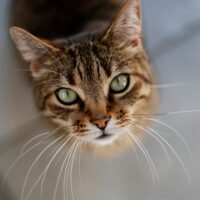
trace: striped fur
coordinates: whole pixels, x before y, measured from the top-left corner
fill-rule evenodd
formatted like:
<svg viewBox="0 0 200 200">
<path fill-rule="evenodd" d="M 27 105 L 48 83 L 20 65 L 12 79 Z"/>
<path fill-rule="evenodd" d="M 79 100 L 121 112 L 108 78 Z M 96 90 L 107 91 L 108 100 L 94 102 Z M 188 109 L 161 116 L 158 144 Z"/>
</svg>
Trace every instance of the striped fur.
<svg viewBox="0 0 200 200">
<path fill-rule="evenodd" d="M 130 143 L 126 136 L 126 131 L 136 134 L 143 132 L 138 130 L 129 122 L 134 119 L 136 122 L 143 123 L 141 119 L 134 117 L 134 114 L 149 113 L 154 111 L 156 104 L 156 91 L 152 89 L 151 85 L 154 84 L 154 77 L 142 44 L 141 33 L 141 9 L 139 0 L 128 0 L 111 23 L 106 29 L 98 30 L 95 32 L 84 33 L 64 39 L 44 40 L 34 36 L 25 30 L 15 27 L 11 29 L 11 35 L 23 57 L 26 61 L 30 63 L 37 102 L 40 108 L 49 119 L 59 125 L 64 126 L 73 125 L 72 131 L 65 134 L 72 134 L 76 137 L 85 139 L 87 150 L 92 151 L 93 147 L 98 147 L 98 153 L 104 155 L 124 150 L 126 146 L 130 146 Z M 78 94 L 79 99 L 76 104 L 67 106 L 60 103 L 56 98 L 55 91 L 61 87 L 73 89 Z M 130 85 L 126 91 L 121 94 L 114 94 L 110 93 L 109 89 L 111 81 L 119 74 L 129 74 L 130 78 Z M 110 120 L 106 128 L 107 133 L 111 136 L 107 139 L 100 140 L 96 139 L 103 133 L 90 122 L 105 116 L 109 116 Z M 88 20 L 90 25 L 92 20 Z M 85 27 L 89 27 L 86 23 Z"/>
</svg>

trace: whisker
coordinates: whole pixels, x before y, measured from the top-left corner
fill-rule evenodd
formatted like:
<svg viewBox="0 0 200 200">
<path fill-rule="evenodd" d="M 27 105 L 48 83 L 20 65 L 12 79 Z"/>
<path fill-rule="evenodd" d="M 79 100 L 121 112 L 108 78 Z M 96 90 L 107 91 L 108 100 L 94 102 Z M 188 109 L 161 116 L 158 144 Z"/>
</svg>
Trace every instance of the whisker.
<svg viewBox="0 0 200 200">
<path fill-rule="evenodd" d="M 169 88 L 180 87 L 185 86 L 189 84 L 189 82 L 181 82 L 183 83 L 178 83 L 166 84 L 154 85 L 150 85 L 151 88 L 156 89 L 162 89 Z"/>
<path fill-rule="evenodd" d="M 71 156 L 76 146 L 77 142 L 76 140 L 75 140 L 73 145 L 71 149 L 70 148 L 68 155 L 67 156 L 68 160 L 67 158 L 64 172 L 63 187 L 63 199 L 66 200 L 67 189 L 66 182 L 66 174 L 68 178 L 68 172 L 67 174 L 69 164 L 70 162 Z"/>
<path fill-rule="evenodd" d="M 180 114 L 189 113 L 196 113 L 200 112 L 200 109 L 195 109 L 197 110 L 186 110 L 180 111 L 170 112 L 166 114 L 168 115 Z"/>
<path fill-rule="evenodd" d="M 72 163 L 71 168 L 71 185 L 72 195 L 73 193 L 73 168 L 75 160 L 78 155 L 78 148 L 80 145 L 81 141 L 80 139 L 76 149 L 75 150 Z M 74 198 L 73 199 L 75 200 L 75 196 L 73 195 Z"/>
<path fill-rule="evenodd" d="M 46 151 L 46 150 L 58 141 L 64 137 L 64 135 L 61 136 L 52 142 L 43 149 L 45 150 L 42 150 L 42 151 L 37 157 L 34 161 L 29 169 L 24 182 L 23 189 L 22 187 L 21 200 L 22 200 L 25 198 L 23 198 L 24 196 L 25 188 L 30 174 L 32 170 L 36 163 L 40 158 Z M 25 199 L 26 200 L 26 197 Z"/>
<path fill-rule="evenodd" d="M 147 132 L 148 133 L 157 140 L 160 144 L 161 146 L 161 143 L 164 148 L 162 149 L 167 153 L 165 153 L 168 159 L 169 159 L 169 156 L 167 151 L 161 142 L 162 141 L 168 146 L 171 151 L 172 151 L 179 162 L 185 173 L 188 181 L 189 186 L 190 184 L 190 176 L 181 158 L 175 150 L 168 142 L 165 138 L 160 135 L 156 130 L 152 128 L 148 128 L 148 130 L 142 127 L 140 123 L 133 121 L 133 124 L 139 128 Z M 170 162 L 171 164 L 171 161 Z"/>
<path fill-rule="evenodd" d="M 39 142 L 33 146 L 26 151 L 17 158 L 11 165 L 8 169 L 3 179 L 1 186 L 1 192 L 3 189 L 3 187 L 5 183 L 5 181 L 10 172 L 13 168 L 19 161 L 20 160 L 28 153 L 35 148 L 41 144 L 41 142 Z"/>
<path fill-rule="evenodd" d="M 84 145 L 84 141 L 85 142 L 83 139 L 79 147 L 80 152 L 79 150 L 79 153 L 78 161 L 79 163 L 79 177 L 82 184 L 83 182 L 83 180 L 81 174 L 81 159 L 82 149 Z"/>
<path fill-rule="evenodd" d="M 150 168 L 151 174 L 152 174 L 153 182 L 153 188 L 155 188 L 155 177 L 153 168 L 148 156 L 147 155 L 145 151 L 141 145 L 139 143 L 134 137 L 132 138 L 131 134 L 128 133 L 129 137 L 134 141 L 132 142 L 135 142 L 145 157 L 147 161 Z"/>
<path fill-rule="evenodd" d="M 47 166 L 42 172 L 35 182 L 32 187 L 29 191 L 29 192 L 26 196 L 24 200 L 27 200 L 30 196 L 33 191 L 37 185 L 38 183 L 44 175 L 51 164 L 57 155 L 60 151 L 57 151 L 55 155 L 54 153 L 54 155 L 49 162 Z M 67 137 L 67 138 L 60 148 L 60 150 L 65 147 L 68 142 L 70 138 Z"/>
<path fill-rule="evenodd" d="M 189 186 L 190 184 L 190 176 L 185 166 L 185 165 L 180 157 L 174 149 L 167 141 L 167 140 L 157 133 L 153 128 L 149 128 L 152 132 L 158 136 L 170 149 L 174 154 L 177 159 L 182 167 L 186 175 L 188 182 Z"/>
<path fill-rule="evenodd" d="M 53 200 L 56 200 L 56 196 L 58 187 L 60 180 L 62 172 L 68 158 L 69 153 L 70 149 L 74 146 L 74 142 L 75 143 L 73 139 L 75 138 L 71 137 L 72 140 L 71 141 L 72 143 L 70 148 L 67 154 L 67 155 L 64 160 L 61 167 L 59 174 L 57 179 L 55 188 L 53 196 Z"/>
<path fill-rule="evenodd" d="M 135 145 L 131 144 L 132 149 L 134 152 L 136 156 L 137 162 L 139 165 L 140 167 L 141 165 L 141 164 L 138 153 L 137 153 Z M 132 142 L 133 142 L 131 138 L 130 140 L 130 135 L 129 137 L 127 136 L 128 139 Z"/>
<path fill-rule="evenodd" d="M 35 140 L 39 138 L 48 134 L 51 134 L 49 132 L 45 132 L 45 133 L 38 135 L 34 137 L 27 141 L 28 142 L 24 144 L 20 151 L 20 155 L 21 154 L 25 151 L 27 146 Z"/>
<path fill-rule="evenodd" d="M 193 113 L 199 113 L 200 111 L 200 109 L 196 109 L 192 110 L 188 110 L 176 111 L 172 112 L 160 113 L 134 113 L 133 116 L 146 116 L 144 115 L 149 116 L 166 116 L 178 114 Z"/>
<path fill-rule="evenodd" d="M 67 159 L 66 166 L 64 172 L 63 188 L 63 192 L 64 200 L 66 199 L 66 195 L 65 194 L 67 193 L 67 189 L 68 181 L 70 170 L 71 161 L 73 157 L 74 152 L 76 149 L 78 144 L 78 140 L 76 141 L 75 142 L 75 143 L 73 147 L 69 153 L 68 160 Z M 73 192 L 72 195 L 73 197 Z"/>
<path fill-rule="evenodd" d="M 157 182 L 158 180 L 158 182 L 160 186 L 160 182 L 159 177 L 157 173 L 157 171 L 150 155 L 145 147 L 141 141 L 133 134 L 131 134 L 127 132 L 128 134 L 138 146 L 144 155 L 148 162 L 151 172 L 153 180 L 153 187 L 155 190 L 155 179 L 156 177 Z M 155 177 L 153 176 L 155 175 Z"/>
<path fill-rule="evenodd" d="M 22 148 L 20 151 L 20 154 L 23 153 L 24 149 L 25 151 L 26 146 L 30 144 L 31 142 L 39 137 L 44 135 L 48 135 L 48 136 L 44 138 L 41 142 L 43 142 L 48 139 L 52 136 L 59 133 L 63 128 L 65 131 L 66 127 L 60 126 L 62 127 L 58 127 L 52 131 L 50 132 L 52 133 L 47 132 L 43 134 L 42 134 L 30 139 Z M 69 128 L 68 126 L 67 128 Z"/>
<path fill-rule="evenodd" d="M 79 139 L 76 147 L 72 156 L 71 162 L 70 173 L 70 179 L 71 187 L 72 199 L 75 200 L 75 196 L 73 190 L 73 169 L 74 163 L 77 153 L 78 147 L 80 143 Z"/>
<path fill-rule="evenodd" d="M 143 119 L 159 123 L 159 124 L 163 125 L 175 133 L 181 140 L 190 154 L 191 155 L 192 153 L 190 152 L 192 152 L 189 145 L 185 139 L 178 130 L 177 130 L 172 126 L 160 120 L 148 118 L 143 118 Z"/>
<path fill-rule="evenodd" d="M 165 116 L 168 115 L 168 113 L 134 113 L 134 114 L 132 114 L 134 117 L 136 116 L 137 118 L 141 118 L 142 116 Z M 139 117 L 138 117 L 139 116 Z M 140 117 L 141 116 L 141 117 Z"/>
<path fill-rule="evenodd" d="M 48 171 L 48 169 L 51 163 L 58 154 L 62 149 L 63 147 L 64 149 L 64 147 L 70 139 L 71 138 L 66 136 L 65 138 L 68 138 L 62 143 L 64 144 L 60 146 L 57 150 L 47 166 L 42 179 L 41 186 L 41 191 L 40 189 L 41 192 L 41 196 L 43 200 L 43 187 L 46 175 Z"/>
<path fill-rule="evenodd" d="M 149 127 L 149 130 L 148 129 L 144 128 L 142 124 L 135 121 L 131 121 L 130 123 L 146 132 L 154 138 L 160 145 L 163 150 L 169 164 L 171 167 L 171 161 L 167 150 L 163 144 L 158 137 L 157 137 L 153 134 L 150 132 L 152 131 L 148 131 L 151 130 Z"/>
<path fill-rule="evenodd" d="M 66 153 L 64 150 L 59 156 L 57 160 L 54 165 L 55 168 L 59 163 L 63 157 L 63 154 L 67 154 Z"/>
<path fill-rule="evenodd" d="M 73 125 L 69 125 L 71 126 L 63 127 L 63 132 L 66 131 L 71 132 L 69 133 L 73 132 L 73 129 L 69 130 L 69 128 L 74 127 Z M 62 152 L 61 154 L 57 160 L 55 164 L 55 166 L 58 164 L 63 155 L 62 156 Z M 63 151 L 63 153 L 64 153 L 64 152 Z"/>
<path fill-rule="evenodd" d="M 7 171 L 3 179 L 1 184 L 1 188 L 0 191 L 2 191 L 5 181 L 7 177 L 15 165 L 26 155 L 34 149 L 44 142 L 44 140 L 43 140 L 39 142 L 34 145 L 21 154 L 20 155 L 10 166 Z M 50 134 L 50 136 L 45 138 L 45 140 L 47 139 L 52 135 L 54 134 Z"/>
<path fill-rule="evenodd" d="M 52 150 L 56 152 L 54 153 L 53 156 L 50 161 L 49 163 L 51 163 L 52 158 L 55 158 L 55 156 L 57 156 L 59 152 L 60 152 L 62 148 L 64 148 L 62 145 L 63 144 L 68 142 L 70 138 L 66 136 L 65 135 L 65 139 L 68 138 L 66 139 L 68 140 L 64 140 L 61 144 L 60 148 L 59 146 Z M 43 198 L 43 187 L 44 183 L 48 170 L 48 169 L 50 166 L 50 164 L 48 164 L 44 173 L 41 183 L 40 191 L 41 197 L 42 200 Z"/>
</svg>

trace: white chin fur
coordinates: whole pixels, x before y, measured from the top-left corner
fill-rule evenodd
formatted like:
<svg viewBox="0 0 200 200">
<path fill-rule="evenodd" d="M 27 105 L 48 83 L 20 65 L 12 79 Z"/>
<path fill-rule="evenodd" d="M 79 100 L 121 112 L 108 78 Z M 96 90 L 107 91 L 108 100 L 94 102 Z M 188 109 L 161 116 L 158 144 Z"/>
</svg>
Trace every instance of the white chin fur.
<svg viewBox="0 0 200 200">
<path fill-rule="evenodd" d="M 103 146 L 110 145 L 115 141 L 118 136 L 119 135 L 110 135 L 112 136 L 107 137 L 109 138 L 97 139 L 92 142 L 95 143 L 97 145 Z"/>
</svg>

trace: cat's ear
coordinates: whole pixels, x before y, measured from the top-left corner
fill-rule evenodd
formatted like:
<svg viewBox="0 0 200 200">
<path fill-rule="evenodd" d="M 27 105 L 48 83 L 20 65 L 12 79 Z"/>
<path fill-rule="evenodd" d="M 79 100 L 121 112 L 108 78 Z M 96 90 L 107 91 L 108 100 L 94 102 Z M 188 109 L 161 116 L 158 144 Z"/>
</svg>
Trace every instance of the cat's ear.
<svg viewBox="0 0 200 200">
<path fill-rule="evenodd" d="M 18 27 L 13 27 L 11 28 L 10 29 L 10 33 L 13 40 L 21 54 L 24 59 L 25 60 L 31 64 L 31 69 L 34 70 L 40 70 L 39 67 L 40 66 L 38 62 L 42 60 L 47 59 L 52 55 L 60 50 L 56 48 L 51 45 L 45 41 L 36 37 L 23 29 L 22 29 Z M 34 69 L 34 67 L 36 68 L 38 69 Z"/>
<path fill-rule="evenodd" d="M 103 35 L 101 39 L 102 41 L 106 41 L 110 43 L 110 42 L 118 45 L 121 47 L 133 47 L 137 46 L 141 44 L 142 23 L 141 14 L 141 7 L 140 0 L 128 0 L 125 4 L 121 9 L 111 24 Z"/>
</svg>

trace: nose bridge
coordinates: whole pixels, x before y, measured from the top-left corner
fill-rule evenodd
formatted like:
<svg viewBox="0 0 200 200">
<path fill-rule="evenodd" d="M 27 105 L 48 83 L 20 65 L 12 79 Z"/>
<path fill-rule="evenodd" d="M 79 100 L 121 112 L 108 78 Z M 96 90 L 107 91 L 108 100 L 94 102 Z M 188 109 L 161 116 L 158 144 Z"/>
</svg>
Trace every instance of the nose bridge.
<svg viewBox="0 0 200 200">
<path fill-rule="evenodd" d="M 107 117 L 107 108 L 106 108 L 107 106 L 105 102 L 106 101 L 100 101 L 98 102 L 91 102 L 89 106 L 90 107 L 91 119 L 92 120 L 99 120 Z"/>
<path fill-rule="evenodd" d="M 107 116 L 106 103 L 104 102 L 97 102 L 92 104 L 91 105 L 91 115 L 93 116 L 91 116 L 93 120 L 99 120 L 106 117 Z"/>
</svg>

